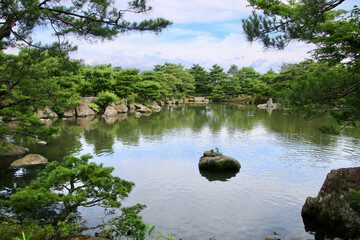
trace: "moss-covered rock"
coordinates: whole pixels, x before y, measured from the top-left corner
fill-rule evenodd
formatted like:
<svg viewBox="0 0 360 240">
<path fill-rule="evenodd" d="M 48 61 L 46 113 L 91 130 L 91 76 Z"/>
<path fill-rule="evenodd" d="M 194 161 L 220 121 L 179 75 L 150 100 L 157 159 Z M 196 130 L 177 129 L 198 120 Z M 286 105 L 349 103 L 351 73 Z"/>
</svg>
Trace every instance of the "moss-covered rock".
<svg viewBox="0 0 360 240">
<path fill-rule="evenodd" d="M 40 155 L 36 154 L 28 154 L 28 155 L 11 163 L 10 167 L 16 168 L 21 167 L 30 166 L 34 165 L 47 164 L 48 162 L 48 160 L 44 157 Z"/>
<path fill-rule="evenodd" d="M 349 192 L 350 189 L 360 190 L 360 167 L 355 168 L 344 168 L 331 171 L 327 176 L 325 181 L 316 198 L 308 197 L 302 209 L 302 215 L 305 223 L 308 222 L 314 222 L 318 225 L 322 226 L 326 231 L 328 237 L 332 235 L 345 238 L 354 239 L 360 238 L 360 201 L 352 197 Z M 306 223 L 305 226 L 307 228 Z"/>
<path fill-rule="evenodd" d="M 213 151 L 206 151 L 202 157 L 201 157 L 198 165 L 200 170 L 204 170 L 217 172 L 228 171 L 239 171 L 241 167 L 239 161 L 235 159 Z"/>
<path fill-rule="evenodd" d="M 0 139 L 0 156 L 18 156 L 23 154 L 29 151 L 29 149 L 19 146 L 13 144 L 5 141 L 1 141 Z"/>
</svg>

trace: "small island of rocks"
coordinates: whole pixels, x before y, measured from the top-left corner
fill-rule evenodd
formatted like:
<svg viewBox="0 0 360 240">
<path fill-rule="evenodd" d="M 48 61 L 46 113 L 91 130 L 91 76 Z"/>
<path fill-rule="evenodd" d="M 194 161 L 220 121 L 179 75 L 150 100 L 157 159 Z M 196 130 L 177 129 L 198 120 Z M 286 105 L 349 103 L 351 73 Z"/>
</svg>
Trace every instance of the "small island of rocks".
<svg viewBox="0 0 360 240">
<path fill-rule="evenodd" d="M 211 150 L 209 151 L 205 151 L 203 155 L 200 159 L 198 165 L 200 170 L 205 170 L 215 172 L 235 171 L 239 171 L 241 167 L 239 161 L 233 158 L 224 155 L 218 151 Z"/>
</svg>

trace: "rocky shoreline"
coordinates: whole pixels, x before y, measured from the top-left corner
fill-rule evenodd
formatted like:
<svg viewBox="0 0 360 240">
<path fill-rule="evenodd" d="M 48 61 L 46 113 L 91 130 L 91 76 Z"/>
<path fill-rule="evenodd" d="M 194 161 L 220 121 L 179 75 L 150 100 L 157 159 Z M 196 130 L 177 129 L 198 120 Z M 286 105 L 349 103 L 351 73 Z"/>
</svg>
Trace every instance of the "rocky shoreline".
<svg viewBox="0 0 360 240">
<path fill-rule="evenodd" d="M 159 112 L 164 105 L 172 106 L 181 104 L 185 103 L 190 104 L 206 104 L 211 103 L 210 99 L 203 97 L 196 97 L 181 99 L 174 99 L 163 101 L 153 101 L 147 102 L 148 107 L 142 104 L 128 103 L 126 99 L 121 99 L 119 104 L 113 103 L 98 113 L 92 109 L 91 105 L 97 104 L 100 108 L 101 104 L 97 102 L 97 97 L 83 97 L 82 100 L 76 108 L 67 110 L 60 116 L 48 107 L 41 109 L 36 110 L 36 114 L 42 119 L 55 118 L 64 117 L 62 118 L 84 117 L 93 116 L 99 114 L 104 118 L 108 117 L 115 116 L 119 114 L 130 112 L 135 112 L 136 117 L 140 117 L 142 114 L 147 115 L 151 114 L 153 112 Z"/>
</svg>

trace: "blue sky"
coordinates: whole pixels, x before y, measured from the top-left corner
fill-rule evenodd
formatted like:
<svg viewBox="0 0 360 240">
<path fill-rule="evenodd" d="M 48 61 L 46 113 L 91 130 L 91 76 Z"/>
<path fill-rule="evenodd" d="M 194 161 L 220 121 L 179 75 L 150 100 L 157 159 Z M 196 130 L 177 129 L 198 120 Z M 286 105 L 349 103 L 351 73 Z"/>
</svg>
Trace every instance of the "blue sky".
<svg viewBox="0 0 360 240">
<path fill-rule="evenodd" d="M 132 33 L 121 36 L 112 41 L 93 43 L 75 40 L 74 43 L 78 45 L 78 51 L 72 54 L 72 58 L 83 59 L 85 63 L 90 65 L 110 63 L 114 66 L 120 66 L 124 68 L 137 68 L 143 70 L 152 70 L 154 65 L 167 62 L 181 64 L 188 68 L 195 64 L 199 64 L 207 70 L 214 64 L 219 64 L 227 71 L 232 63 L 240 67 L 252 67 L 257 71 L 264 73 L 271 68 L 277 70 L 284 63 L 295 63 L 310 57 L 309 51 L 314 47 L 303 43 L 294 42 L 282 51 L 275 50 L 265 51 L 262 45 L 257 43 L 248 44 L 242 31 L 241 19 L 247 17 L 251 14 L 252 8 L 246 6 L 248 1 L 242 0 L 189 0 L 185 1 L 173 0 L 149 0 L 148 4 L 153 7 L 153 11 L 149 14 L 141 17 L 146 18 L 162 17 L 171 20 L 174 24 L 159 35 L 148 33 Z M 348 0 L 343 4 L 347 7 L 355 5 L 360 0 Z M 131 16 L 126 19 L 139 19 L 139 14 Z"/>
</svg>

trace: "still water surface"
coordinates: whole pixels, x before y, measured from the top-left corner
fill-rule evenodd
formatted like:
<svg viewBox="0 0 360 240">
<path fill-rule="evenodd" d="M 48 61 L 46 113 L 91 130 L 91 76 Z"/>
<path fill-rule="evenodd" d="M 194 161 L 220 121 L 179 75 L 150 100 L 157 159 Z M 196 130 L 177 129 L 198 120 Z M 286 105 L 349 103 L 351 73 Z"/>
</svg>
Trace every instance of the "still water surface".
<svg viewBox="0 0 360 240">
<path fill-rule="evenodd" d="M 32 143 L 17 141 L 31 149 L 31 152 L 42 154 L 50 160 L 60 160 L 62 156 L 71 154 L 77 156 L 89 153 L 94 156 L 93 161 L 115 168 L 114 174 L 124 179 L 135 182 L 136 186 L 124 205 L 139 203 L 147 204 L 147 208 L 142 212 L 143 220 L 164 234 L 173 233 L 185 240 L 208 239 L 213 236 L 219 240 L 263 239 L 276 233 L 278 238 L 285 239 L 296 237 L 311 237 L 310 233 L 305 231 L 300 212 L 307 196 L 316 196 L 328 172 L 332 169 L 359 166 L 360 162 L 359 139 L 349 136 L 334 136 L 321 134 L 317 128 L 323 124 L 331 123 L 331 118 L 325 117 L 308 122 L 303 120 L 301 116 L 294 114 L 288 114 L 281 110 L 275 110 L 271 112 L 253 107 L 236 105 L 210 105 L 208 106 L 195 106 L 169 107 L 147 117 L 135 118 L 133 114 L 121 115 L 116 119 L 81 119 L 56 122 L 63 128 L 62 135 L 42 147 Z M 199 172 L 197 164 L 204 151 L 216 148 L 224 154 L 238 159 L 242 166 L 240 172 L 234 176 L 211 175 Z M 1 166 L 1 188 L 10 190 L 16 186 L 24 186 L 28 180 L 33 178 L 40 169 L 36 168 L 8 171 L 6 163 Z M 81 210 L 90 224 L 100 223 L 102 214 L 99 209 Z"/>
</svg>

